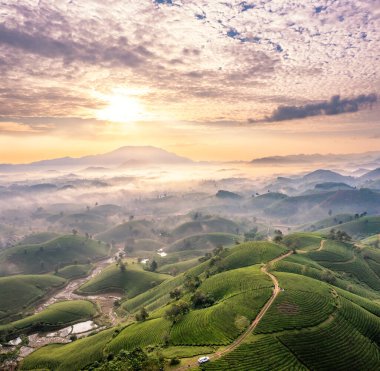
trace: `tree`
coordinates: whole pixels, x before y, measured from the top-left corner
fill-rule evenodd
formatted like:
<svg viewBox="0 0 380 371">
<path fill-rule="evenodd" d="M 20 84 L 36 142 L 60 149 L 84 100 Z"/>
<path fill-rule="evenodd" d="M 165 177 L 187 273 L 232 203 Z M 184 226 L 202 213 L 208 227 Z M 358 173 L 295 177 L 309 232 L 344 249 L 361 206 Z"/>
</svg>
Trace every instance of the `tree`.
<svg viewBox="0 0 380 371">
<path fill-rule="evenodd" d="M 170 294 L 170 298 L 178 300 L 181 296 L 182 295 L 182 291 L 178 288 L 173 289 L 175 290 L 170 291 L 169 296 Z"/>
<path fill-rule="evenodd" d="M 191 298 L 192 306 L 197 309 L 200 308 L 204 308 L 212 306 L 214 304 L 215 300 L 210 294 L 202 292 L 203 291 L 197 290 Z"/>
<path fill-rule="evenodd" d="M 224 250 L 223 245 L 218 245 L 217 247 L 213 249 L 213 253 L 215 257 L 216 256 L 220 255 L 223 251 Z"/>
<path fill-rule="evenodd" d="M 141 307 L 139 312 L 135 315 L 137 321 L 142 322 L 146 320 L 149 316 L 149 314 L 146 310 L 145 307 Z"/>
<path fill-rule="evenodd" d="M 152 272 L 156 272 L 156 271 L 158 267 L 158 265 L 156 261 L 154 260 L 153 260 L 150 265 L 149 270 Z"/>
<path fill-rule="evenodd" d="M 200 278 L 197 276 L 187 275 L 185 276 L 184 287 L 186 288 L 191 292 L 193 292 L 200 286 L 201 282 Z"/>
<path fill-rule="evenodd" d="M 283 234 L 281 230 L 276 230 L 275 229 L 274 234 L 275 235 L 273 241 L 276 243 L 280 243 L 283 239 Z"/>
<path fill-rule="evenodd" d="M 126 270 L 126 266 L 124 262 L 120 259 L 118 265 L 121 272 L 124 273 Z"/>
<path fill-rule="evenodd" d="M 182 317 L 184 315 L 189 312 L 190 308 L 189 304 L 187 302 L 183 301 L 179 301 L 178 303 L 172 305 L 165 313 L 165 318 L 169 319 L 170 320 L 174 323 L 178 322 Z"/>
</svg>

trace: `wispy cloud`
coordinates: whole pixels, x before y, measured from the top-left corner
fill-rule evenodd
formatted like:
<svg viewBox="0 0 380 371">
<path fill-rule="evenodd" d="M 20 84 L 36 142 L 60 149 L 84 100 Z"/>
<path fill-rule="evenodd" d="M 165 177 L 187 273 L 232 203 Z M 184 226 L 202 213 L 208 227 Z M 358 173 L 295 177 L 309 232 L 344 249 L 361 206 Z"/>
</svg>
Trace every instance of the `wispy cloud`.
<svg viewBox="0 0 380 371">
<path fill-rule="evenodd" d="M 334 96 L 328 101 L 323 101 L 319 103 L 314 103 L 298 106 L 280 106 L 269 116 L 262 120 L 249 120 L 250 123 L 261 122 L 274 122 L 301 119 L 314 116 L 331 115 L 337 115 L 347 113 L 353 113 L 365 108 L 369 107 L 371 108 L 373 104 L 377 102 L 377 95 L 374 93 L 366 95 L 364 94 L 351 98 L 342 98 L 338 95 Z"/>
</svg>

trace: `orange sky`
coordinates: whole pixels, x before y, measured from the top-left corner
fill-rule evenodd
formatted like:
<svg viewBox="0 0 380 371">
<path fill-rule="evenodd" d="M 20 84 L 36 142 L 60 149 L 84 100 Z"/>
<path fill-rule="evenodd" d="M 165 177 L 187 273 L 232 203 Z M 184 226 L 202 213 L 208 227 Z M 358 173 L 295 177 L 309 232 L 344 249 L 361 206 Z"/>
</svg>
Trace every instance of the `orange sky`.
<svg viewBox="0 0 380 371">
<path fill-rule="evenodd" d="M 317 8 L 314 1 L 274 0 L 268 3 L 252 4 L 239 1 L 207 3 L 194 0 L 178 4 L 172 1 L 127 2 L 115 1 L 110 4 L 95 0 L 88 2 L 34 2 L 27 0 L 16 2 L 3 1 L 0 13 L 0 163 L 18 163 L 65 156 L 77 156 L 106 152 L 125 145 L 153 145 L 198 160 L 248 160 L 262 156 L 307 153 L 344 153 L 363 152 L 380 148 L 380 110 L 377 95 L 380 84 L 380 65 L 377 60 L 380 43 L 380 4 L 359 0 L 351 4 L 322 1 Z"/>
</svg>

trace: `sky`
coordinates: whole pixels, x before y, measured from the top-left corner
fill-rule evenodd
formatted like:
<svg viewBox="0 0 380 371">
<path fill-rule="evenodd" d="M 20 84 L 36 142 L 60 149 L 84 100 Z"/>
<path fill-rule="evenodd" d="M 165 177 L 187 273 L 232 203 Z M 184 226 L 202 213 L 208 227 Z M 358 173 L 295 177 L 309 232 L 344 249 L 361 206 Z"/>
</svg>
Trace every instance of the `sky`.
<svg viewBox="0 0 380 371">
<path fill-rule="evenodd" d="M 380 4 L 380 0 L 268 0 L 246 1 L 156 0 L 150 1 L 114 0 L 0 1 L 0 163 L 24 163 L 41 159 L 102 153 L 127 145 L 153 145 L 196 160 L 248 160 L 264 156 L 306 153 L 351 153 L 380 149 Z"/>
</svg>

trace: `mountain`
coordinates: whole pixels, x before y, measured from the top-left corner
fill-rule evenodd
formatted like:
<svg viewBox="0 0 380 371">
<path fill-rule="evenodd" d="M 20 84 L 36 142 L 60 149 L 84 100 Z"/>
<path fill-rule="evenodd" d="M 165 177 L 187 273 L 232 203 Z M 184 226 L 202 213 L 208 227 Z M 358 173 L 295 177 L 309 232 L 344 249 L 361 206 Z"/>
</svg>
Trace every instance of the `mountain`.
<svg viewBox="0 0 380 371">
<path fill-rule="evenodd" d="M 315 171 L 314 171 L 303 176 L 303 180 L 309 182 L 343 182 L 341 183 L 352 181 L 355 179 L 353 178 L 348 176 L 344 176 L 336 172 L 329 170 L 319 169 Z"/>
<path fill-rule="evenodd" d="M 44 160 L 25 164 L 0 164 L 0 171 L 29 171 L 35 169 L 44 169 L 48 167 L 56 168 L 59 167 L 70 167 L 74 168 L 87 167 L 94 167 L 98 168 L 104 166 L 112 167 L 113 168 L 137 165 L 150 165 L 173 164 L 189 164 L 193 161 L 186 158 L 156 147 L 150 146 L 125 146 L 111 152 L 95 155 L 86 156 L 78 158 L 66 157 L 48 160 Z"/>
<path fill-rule="evenodd" d="M 360 179 L 365 181 L 370 180 L 376 180 L 380 179 L 380 168 L 377 168 L 373 170 L 366 173 L 360 177 Z"/>
<path fill-rule="evenodd" d="M 306 164 L 329 163 L 327 164 L 336 163 L 342 163 L 351 161 L 358 162 L 369 162 L 367 161 L 378 163 L 380 159 L 379 158 L 379 152 L 366 152 L 368 153 L 350 154 L 303 154 L 280 156 L 271 156 L 254 159 L 251 162 L 251 164 L 258 165 L 278 165 L 301 164 Z"/>
</svg>

